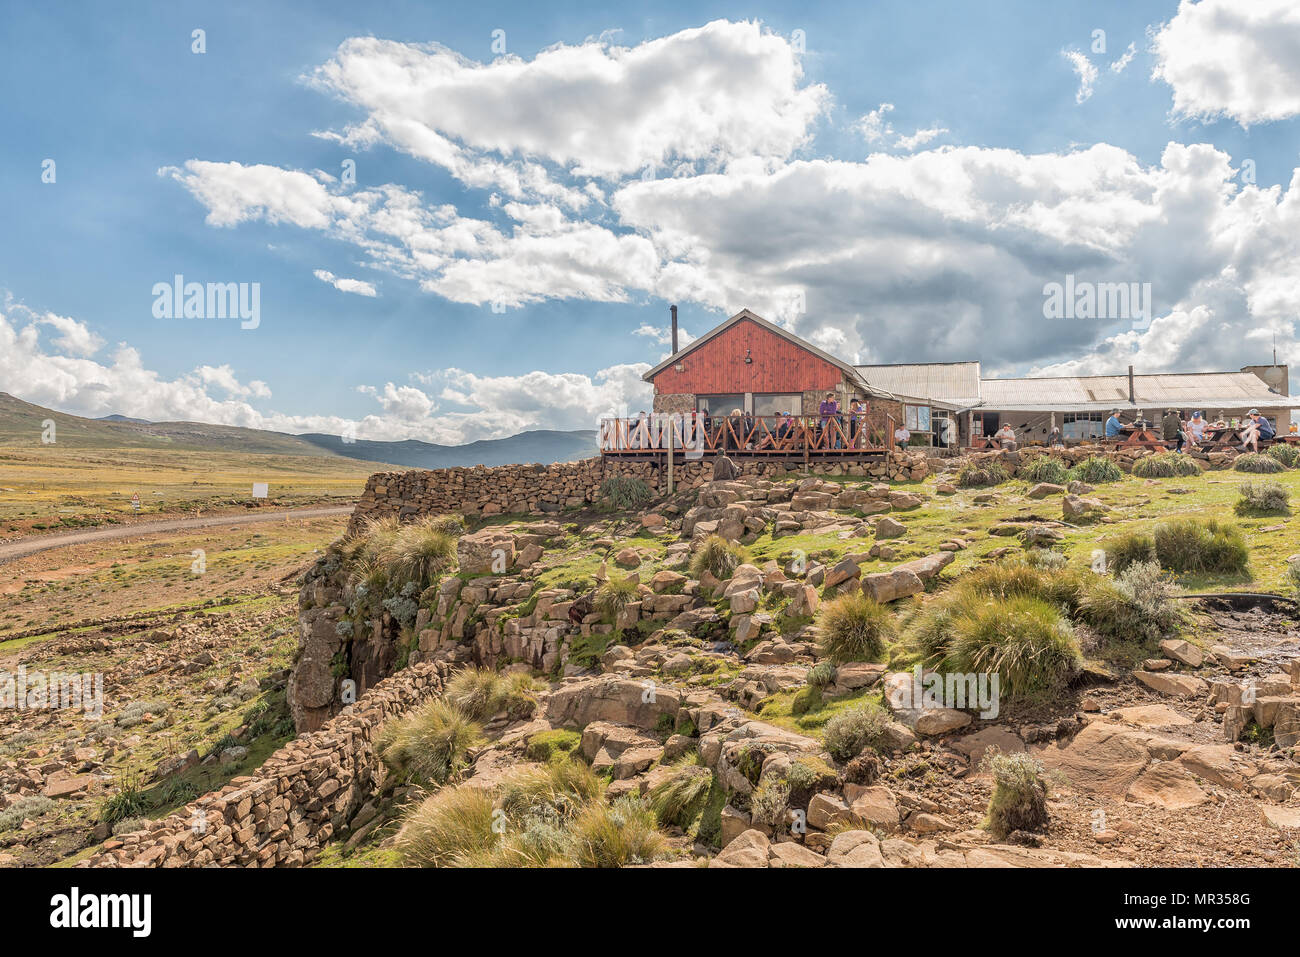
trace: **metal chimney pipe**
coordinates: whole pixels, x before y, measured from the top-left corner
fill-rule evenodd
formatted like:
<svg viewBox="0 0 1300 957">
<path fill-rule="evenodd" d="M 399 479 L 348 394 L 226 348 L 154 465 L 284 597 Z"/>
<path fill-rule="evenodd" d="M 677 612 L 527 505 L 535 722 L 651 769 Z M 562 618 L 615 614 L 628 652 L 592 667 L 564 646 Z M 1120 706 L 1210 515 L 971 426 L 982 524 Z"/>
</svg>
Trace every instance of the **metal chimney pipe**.
<svg viewBox="0 0 1300 957">
<path fill-rule="evenodd" d="M 678 351 L 678 324 L 677 307 L 675 304 L 670 306 L 671 322 L 671 349 L 674 356 Z"/>
<path fill-rule="evenodd" d="M 1135 390 L 1134 367 L 1131 365 L 1128 366 L 1128 380 L 1129 402 L 1134 405 L 1136 404 L 1135 395 Z"/>
</svg>

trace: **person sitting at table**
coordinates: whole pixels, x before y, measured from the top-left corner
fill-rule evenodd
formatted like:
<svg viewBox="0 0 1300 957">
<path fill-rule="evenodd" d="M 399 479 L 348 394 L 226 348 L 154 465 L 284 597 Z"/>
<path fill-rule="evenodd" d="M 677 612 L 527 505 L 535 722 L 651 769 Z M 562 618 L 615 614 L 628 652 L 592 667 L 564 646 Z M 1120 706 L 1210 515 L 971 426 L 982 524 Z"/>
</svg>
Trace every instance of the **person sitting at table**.
<svg viewBox="0 0 1300 957">
<path fill-rule="evenodd" d="M 1162 437 L 1167 442 L 1176 442 L 1176 450 L 1180 452 L 1183 450 L 1184 440 L 1182 419 L 1176 410 L 1167 409 L 1162 421 Z"/>
<path fill-rule="evenodd" d="M 896 445 L 905 446 L 910 442 L 911 434 L 905 424 L 900 424 L 894 434 Z"/>
<path fill-rule="evenodd" d="M 1001 444 L 1003 450 L 1010 451 L 1016 451 L 1016 436 L 1009 424 L 1004 424 L 995 434 L 994 439 Z"/>
<path fill-rule="evenodd" d="M 1187 424 L 1187 430 L 1191 437 L 1193 445 L 1199 446 L 1204 440 L 1204 435 L 1206 427 L 1206 422 L 1202 415 L 1202 411 L 1196 410 Z"/>
<path fill-rule="evenodd" d="M 1117 438 L 1120 434 L 1122 430 L 1122 424 L 1119 418 L 1119 410 L 1112 410 L 1105 424 L 1105 437 L 1109 439 Z"/>
<path fill-rule="evenodd" d="M 1242 442 L 1241 449 L 1246 452 L 1248 448 L 1258 453 L 1258 444 L 1261 439 L 1266 440 L 1272 439 L 1275 435 L 1275 430 L 1271 423 L 1255 409 L 1250 409 L 1245 429 L 1241 434 Z"/>
</svg>

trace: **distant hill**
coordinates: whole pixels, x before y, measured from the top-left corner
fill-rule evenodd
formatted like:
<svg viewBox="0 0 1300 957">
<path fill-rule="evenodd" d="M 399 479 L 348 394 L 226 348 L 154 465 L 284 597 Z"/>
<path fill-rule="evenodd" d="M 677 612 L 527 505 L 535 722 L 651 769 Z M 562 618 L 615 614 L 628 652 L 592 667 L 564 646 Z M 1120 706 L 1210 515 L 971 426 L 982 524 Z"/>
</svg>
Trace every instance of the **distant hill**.
<svg viewBox="0 0 1300 957">
<path fill-rule="evenodd" d="M 279 432 L 191 422 L 152 422 L 116 415 L 93 419 L 57 412 L 0 392 L 0 447 L 39 447 L 46 420 L 54 421 L 58 445 L 69 448 L 164 448 L 320 457 L 335 456 L 413 468 L 422 468 L 572 461 L 596 454 L 596 432 L 531 430 L 505 439 L 480 441 L 460 446 L 447 446 L 413 440 L 398 442 L 358 441 L 346 444 L 339 436 L 320 434 L 293 435 Z"/>
</svg>

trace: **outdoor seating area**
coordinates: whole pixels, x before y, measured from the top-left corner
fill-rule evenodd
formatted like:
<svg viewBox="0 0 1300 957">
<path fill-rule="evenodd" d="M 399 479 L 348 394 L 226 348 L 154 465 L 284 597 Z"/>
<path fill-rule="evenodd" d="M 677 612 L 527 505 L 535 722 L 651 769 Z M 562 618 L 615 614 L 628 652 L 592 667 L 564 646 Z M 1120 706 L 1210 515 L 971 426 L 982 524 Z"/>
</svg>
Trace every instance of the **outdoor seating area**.
<svg viewBox="0 0 1300 957">
<path fill-rule="evenodd" d="M 889 429 L 872 433 L 866 419 L 847 415 L 833 416 L 824 420 L 819 416 L 710 416 L 697 413 L 675 414 L 658 413 L 625 418 L 601 419 L 599 440 L 602 455 L 642 456 L 666 454 L 671 446 L 674 452 L 688 458 L 725 453 L 729 455 L 798 458 L 872 457 L 886 454 L 895 446 L 891 419 Z"/>
</svg>

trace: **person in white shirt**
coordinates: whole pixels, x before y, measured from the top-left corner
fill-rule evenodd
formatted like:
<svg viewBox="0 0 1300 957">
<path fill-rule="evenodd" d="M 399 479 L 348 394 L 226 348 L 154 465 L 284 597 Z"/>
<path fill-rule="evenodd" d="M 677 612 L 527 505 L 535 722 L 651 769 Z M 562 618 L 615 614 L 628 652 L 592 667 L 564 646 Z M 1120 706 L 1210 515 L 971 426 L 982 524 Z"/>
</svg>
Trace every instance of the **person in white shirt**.
<svg viewBox="0 0 1300 957">
<path fill-rule="evenodd" d="M 995 438 L 1001 445 L 1004 450 L 1014 451 L 1016 447 L 1016 441 L 1015 434 L 1009 425 L 1003 425 L 995 434 Z"/>
<path fill-rule="evenodd" d="M 894 437 L 897 445 L 906 446 L 909 442 L 912 435 L 905 425 L 901 425 L 895 430 Z"/>
</svg>

